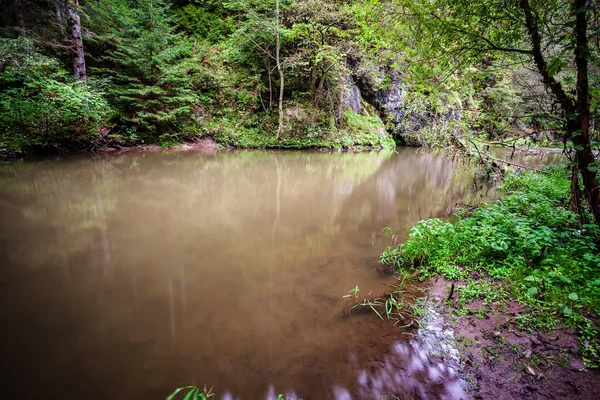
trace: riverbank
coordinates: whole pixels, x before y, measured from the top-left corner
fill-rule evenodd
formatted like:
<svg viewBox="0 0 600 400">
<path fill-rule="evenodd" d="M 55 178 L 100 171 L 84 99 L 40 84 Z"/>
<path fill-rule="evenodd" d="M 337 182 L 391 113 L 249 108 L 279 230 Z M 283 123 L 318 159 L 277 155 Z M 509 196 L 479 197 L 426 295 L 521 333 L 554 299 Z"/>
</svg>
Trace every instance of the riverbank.
<svg viewBox="0 0 600 400">
<path fill-rule="evenodd" d="M 422 279 L 433 279 L 432 292 L 437 310 L 445 316 L 445 327 L 452 330 L 460 353 L 461 371 L 475 398 L 534 398 L 541 397 L 591 399 L 600 391 L 598 317 L 600 294 L 598 275 L 600 264 L 596 227 L 570 211 L 569 194 L 570 182 L 567 170 L 554 168 L 542 174 L 529 173 L 509 173 L 502 185 L 505 197 L 492 203 L 469 207 L 447 222 L 436 219 L 421 221 L 412 229 L 406 242 L 394 248 L 388 247 L 382 255 L 382 261 L 399 269 L 402 274 L 415 273 Z"/>
<path fill-rule="evenodd" d="M 367 130 L 360 134 L 344 133 L 332 133 L 328 135 L 306 136 L 291 136 L 278 139 L 270 135 L 260 135 L 253 132 L 247 131 L 239 135 L 216 133 L 212 135 L 196 136 L 189 136 L 150 143 L 129 140 L 119 137 L 107 137 L 90 142 L 66 142 L 37 145 L 30 144 L 18 146 L 0 142 L 0 158 L 10 158 L 56 154 L 79 153 L 101 153 L 129 151 L 191 150 L 210 151 L 216 151 L 222 149 L 259 149 L 353 151 L 390 149 L 396 148 L 396 141 L 382 128 L 374 126 L 372 130 Z"/>
<path fill-rule="evenodd" d="M 452 286 L 458 292 L 468 287 L 469 281 L 453 281 L 438 277 L 431 280 L 432 287 L 431 292 L 432 299 L 437 299 L 437 310 L 443 317 L 443 328 L 453 332 L 455 346 L 459 355 L 460 374 L 467 384 L 474 399 L 487 399 L 491 398 L 506 399 L 552 398 L 561 399 L 591 399 L 596 397 L 600 387 L 600 371 L 586 367 L 581 354 L 577 328 L 560 324 L 545 330 L 525 330 L 518 322 L 519 317 L 531 311 L 523 304 L 510 298 L 485 306 L 485 300 L 475 298 L 465 301 L 455 296 L 447 300 Z M 502 290 L 509 290 L 508 284 L 502 283 Z M 482 283 L 475 278 L 473 282 Z"/>
</svg>

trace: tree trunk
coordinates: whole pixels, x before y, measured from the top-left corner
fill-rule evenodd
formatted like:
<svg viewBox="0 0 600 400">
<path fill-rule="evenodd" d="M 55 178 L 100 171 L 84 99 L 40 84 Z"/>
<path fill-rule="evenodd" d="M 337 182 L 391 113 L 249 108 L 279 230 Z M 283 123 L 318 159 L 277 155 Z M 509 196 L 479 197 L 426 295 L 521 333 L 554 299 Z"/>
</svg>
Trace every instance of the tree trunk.
<svg viewBox="0 0 600 400">
<path fill-rule="evenodd" d="M 71 53 L 73 74 L 76 80 L 78 80 L 85 84 L 87 79 L 85 57 L 83 45 L 82 32 L 79 13 L 78 12 L 78 6 L 79 8 L 78 0 L 71 0 L 71 3 L 67 9 L 68 15 L 69 32 L 71 43 Z"/>
<path fill-rule="evenodd" d="M 571 133 L 576 152 L 576 163 L 583 179 L 585 193 L 597 224 L 600 224 L 600 192 L 597 180 L 597 167 L 595 158 L 591 147 L 589 134 L 590 120 L 589 90 L 588 77 L 588 46 L 587 29 L 586 0 L 576 0 L 574 4 L 574 11 L 576 19 L 575 32 L 576 39 L 575 56 L 577 71 L 577 125 Z"/>
<path fill-rule="evenodd" d="M 520 0 L 520 6 L 525 16 L 526 27 L 532 43 L 532 55 L 537 68 L 542 77 L 543 82 L 558 100 L 565 115 L 567 132 L 565 138 L 573 142 L 576 153 L 576 163 L 583 180 L 585 194 L 597 225 L 600 225 L 600 189 L 598 185 L 596 174 L 596 161 L 591 147 L 589 134 L 590 122 L 589 90 L 588 79 L 588 44 L 587 31 L 586 0 L 575 0 L 573 7 L 575 18 L 575 60 L 577 72 L 577 97 L 576 102 L 569 98 L 559 81 L 549 74 L 547 64 L 544 58 L 541 46 L 541 39 L 537 21 L 532 11 L 528 0 Z"/>
<path fill-rule="evenodd" d="M 280 1 L 276 0 L 276 61 L 277 67 L 279 74 L 280 80 L 279 103 L 278 102 L 279 119 L 278 130 L 276 139 L 279 140 L 282 131 L 283 123 L 283 105 L 284 83 L 284 76 L 280 58 Z"/>
<path fill-rule="evenodd" d="M 17 32 L 19 36 L 25 36 L 25 25 L 23 11 L 23 5 L 22 0 L 14 0 L 14 15 Z"/>
<path fill-rule="evenodd" d="M 581 227 L 583 222 L 581 217 L 582 213 L 581 200 L 582 195 L 579 183 L 579 172 L 576 165 L 572 167 L 571 180 L 571 191 L 570 208 L 573 213 L 577 214 L 578 225 Z"/>
<path fill-rule="evenodd" d="M 267 55 L 267 59 L 266 64 L 268 80 L 269 90 L 269 106 L 268 111 L 272 110 L 273 100 L 272 75 L 271 77 L 272 70 L 271 69 L 271 61 L 270 61 L 272 56 L 270 52 Z"/>
<path fill-rule="evenodd" d="M 56 21 L 59 26 L 60 27 L 64 26 L 63 25 L 62 14 L 60 7 L 57 5 L 55 5 L 54 8 L 55 17 Z M 62 28 L 61 28 L 61 32 L 62 32 Z"/>
</svg>

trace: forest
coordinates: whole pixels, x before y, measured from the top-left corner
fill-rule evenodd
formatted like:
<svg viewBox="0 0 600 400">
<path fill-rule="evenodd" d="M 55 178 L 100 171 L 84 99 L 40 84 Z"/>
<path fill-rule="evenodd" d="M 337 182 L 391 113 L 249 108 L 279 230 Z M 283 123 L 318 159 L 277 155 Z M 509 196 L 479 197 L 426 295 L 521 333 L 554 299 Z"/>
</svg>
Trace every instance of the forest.
<svg viewBox="0 0 600 400">
<path fill-rule="evenodd" d="M 600 381 L 600 186 L 598 173 L 600 96 L 600 5 L 585 0 L 0 0 L 0 233 L 0 256 L 7 260 L 10 281 L 23 310 L 41 310 L 27 295 L 56 307 L 88 361 L 91 343 L 111 344 L 103 362 L 116 365 L 110 357 L 121 348 L 149 374 L 116 384 L 122 398 L 179 396 L 186 399 L 269 393 L 267 398 L 374 398 L 403 395 L 407 398 L 490 398 L 505 395 L 504 382 L 512 382 L 508 398 L 593 398 Z M 393 384 L 385 347 L 395 346 L 389 322 L 419 337 L 437 313 L 454 331 L 451 345 L 460 355 L 426 344 L 430 380 L 402 366 L 410 386 Z M 5 302 L 14 327 L 5 343 L 21 346 L 20 329 L 54 329 L 41 315 L 26 322 Z M 200 377 L 180 366 L 191 353 L 207 360 Z M 358 380 L 350 373 L 340 342 L 359 350 L 349 363 L 362 367 Z M 95 389 L 106 387 L 88 377 L 102 374 L 86 363 L 81 377 Z M 372 314 L 387 325 L 342 325 Z M 101 288 L 77 275 L 82 265 L 99 266 L 90 273 Z M 63 343 L 50 335 L 35 339 L 46 349 Z M 32 371 L 15 361 L 15 375 L 25 379 Z M 438 361 L 453 372 L 433 378 Z M 63 291 L 38 290 L 47 278 Z M 338 378 L 348 393 L 325 387 Z M 409 341 L 402 354 L 421 357 Z M 282 395 L 284 386 L 296 384 L 299 393 Z M 31 396 L 42 394 L 42 385 L 31 388 Z M 90 290 L 76 294 L 75 282 Z M 339 318 L 340 301 L 344 302 L 343 323 Z M 381 292 L 381 281 L 395 289 Z M 84 384 L 71 395 L 86 394 Z M 74 349 L 64 359 L 77 360 Z"/>
<path fill-rule="evenodd" d="M 4 0 L 1 29 L 2 147 L 26 152 L 45 147 L 68 150 L 87 148 L 95 150 L 109 143 L 125 145 L 152 143 L 162 146 L 207 135 L 224 144 L 245 147 L 331 147 L 390 144 L 390 138 L 399 143 L 425 144 L 453 134 L 481 136 L 490 141 L 527 135 L 546 144 L 561 144 L 565 116 L 581 106 L 593 117 L 597 107 L 595 99 L 596 10 L 590 7 L 582 16 L 584 56 L 577 58 L 573 51 L 578 20 L 569 20 L 571 4 L 563 1 L 539 3 L 501 1 L 416 3 L 390 0 L 264 1 L 239 0 L 223 1 L 64 1 Z M 586 68 L 587 86 L 578 85 L 578 67 Z M 580 105 L 577 89 L 585 90 L 590 101 Z"/>
</svg>

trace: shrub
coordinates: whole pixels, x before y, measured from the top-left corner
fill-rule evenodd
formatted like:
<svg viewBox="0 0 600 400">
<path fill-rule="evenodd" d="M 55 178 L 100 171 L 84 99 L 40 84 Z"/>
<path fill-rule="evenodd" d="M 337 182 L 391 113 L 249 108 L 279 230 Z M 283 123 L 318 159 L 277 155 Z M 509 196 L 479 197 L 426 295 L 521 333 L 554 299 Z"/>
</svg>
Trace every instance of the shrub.
<svg viewBox="0 0 600 400">
<path fill-rule="evenodd" d="M 555 169 L 546 174 L 524 173 L 512 173 L 507 176 L 503 189 L 509 194 L 489 205 L 481 205 L 471 216 L 448 222 L 437 219 L 422 221 L 412 228 L 407 242 L 395 248 L 388 247 L 381 257 L 382 262 L 404 268 L 417 267 L 426 276 L 440 274 L 450 279 L 467 278 L 471 272 L 477 271 L 495 279 L 503 279 L 508 282 L 516 298 L 543 314 L 547 322 L 549 316 L 560 314 L 568 324 L 579 326 L 581 332 L 595 332 L 587 313 L 597 316 L 600 309 L 600 252 L 598 248 L 598 227 L 592 224 L 579 225 L 578 216 L 567 208 L 570 181 L 566 169 Z M 582 349 L 588 365 L 597 365 L 600 346 L 597 342 L 591 343 L 588 339 Z M 525 318 L 530 327 L 540 327 L 535 319 Z"/>
<path fill-rule="evenodd" d="M 24 38 L 14 39 L 1 38 L 0 49 L 6 68 L 0 74 L 0 139 L 14 148 L 30 145 L 47 145 L 51 143 L 63 143 L 84 140 L 89 140 L 91 136 L 98 135 L 101 125 L 111 115 L 111 110 L 101 93 L 92 86 L 73 81 L 69 74 L 61 68 L 57 61 L 39 53 L 31 41 Z"/>
</svg>

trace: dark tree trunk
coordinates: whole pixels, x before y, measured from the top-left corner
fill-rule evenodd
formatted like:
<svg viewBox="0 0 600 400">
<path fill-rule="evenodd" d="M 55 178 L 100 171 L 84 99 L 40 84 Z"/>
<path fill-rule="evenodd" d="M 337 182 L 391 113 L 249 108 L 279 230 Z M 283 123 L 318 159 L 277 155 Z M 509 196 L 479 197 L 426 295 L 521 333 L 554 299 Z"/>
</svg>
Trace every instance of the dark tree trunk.
<svg viewBox="0 0 600 400">
<path fill-rule="evenodd" d="M 22 0 L 14 0 L 14 5 L 13 3 L 14 11 L 14 17 L 18 35 L 21 36 L 25 36 L 25 25 L 23 11 L 23 4 Z"/>
<path fill-rule="evenodd" d="M 54 8 L 55 18 L 58 25 L 62 27 L 63 23 L 62 17 L 62 13 L 60 7 L 57 5 L 55 5 Z"/>
<path fill-rule="evenodd" d="M 64 21 L 63 15 L 69 15 L 65 11 L 66 9 L 64 0 L 55 0 L 51 2 L 51 6 L 53 7 L 56 24 L 60 37 L 62 41 L 66 42 L 71 33 L 67 31 L 65 24 L 65 19 Z"/>
<path fill-rule="evenodd" d="M 575 17 L 575 60 L 577 71 L 577 97 L 575 101 L 568 97 L 560 82 L 548 73 L 548 66 L 543 55 L 541 45 L 541 39 L 536 18 L 532 11 L 528 0 L 520 0 L 520 6 L 525 15 L 526 27 L 532 43 L 532 55 L 537 68 L 542 77 L 543 82 L 558 100 L 565 115 L 566 121 L 566 134 L 565 139 L 572 141 L 575 148 L 577 168 L 583 180 L 585 195 L 595 219 L 596 224 L 600 225 L 600 194 L 596 174 L 596 161 L 591 147 L 589 134 L 590 128 L 590 117 L 588 71 L 588 50 L 586 0 L 574 0 L 573 9 Z"/>
<path fill-rule="evenodd" d="M 571 132 L 576 151 L 576 163 L 583 179 L 584 190 L 597 224 L 600 224 L 600 191 L 598 186 L 596 170 L 597 170 L 596 161 L 591 147 L 589 134 L 590 132 L 590 114 L 589 95 L 588 72 L 588 54 L 589 50 L 588 46 L 587 29 L 586 0 L 576 0 L 574 4 L 574 11 L 576 19 L 575 34 L 576 38 L 575 59 L 577 70 L 577 117 L 575 118 L 576 124 L 573 124 L 575 129 Z"/>
<path fill-rule="evenodd" d="M 570 207 L 571 211 L 578 215 L 578 223 L 581 228 L 583 222 L 581 217 L 583 209 L 581 203 L 582 194 L 581 189 L 579 183 L 579 172 L 577 166 L 573 166 L 571 176 L 571 192 Z"/>
<path fill-rule="evenodd" d="M 69 32 L 71 43 L 72 69 L 75 78 L 85 84 L 87 79 L 85 57 L 83 45 L 82 32 L 79 13 L 78 12 L 78 0 L 71 0 L 71 3 L 67 9 L 68 15 Z"/>
</svg>

